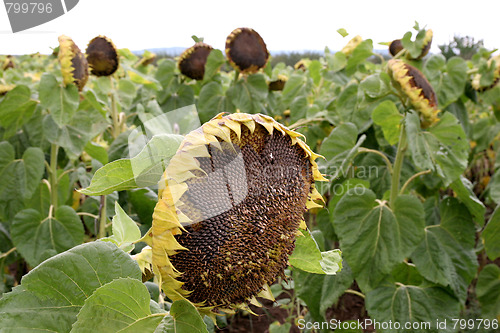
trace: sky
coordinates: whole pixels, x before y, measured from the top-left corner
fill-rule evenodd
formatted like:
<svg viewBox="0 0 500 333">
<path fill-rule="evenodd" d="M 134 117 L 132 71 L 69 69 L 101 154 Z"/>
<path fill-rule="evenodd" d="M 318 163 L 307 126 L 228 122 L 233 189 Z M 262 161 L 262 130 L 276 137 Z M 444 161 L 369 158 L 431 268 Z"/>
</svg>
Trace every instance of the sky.
<svg viewBox="0 0 500 333">
<path fill-rule="evenodd" d="M 261 35 L 270 51 L 314 50 L 321 51 L 327 46 L 332 50 L 340 50 L 353 36 L 360 35 L 365 39 L 373 39 L 374 49 L 387 49 L 379 42 L 388 42 L 401 37 L 414 26 L 414 22 L 433 30 L 434 36 L 431 52 L 439 53 L 438 45 L 448 43 L 454 35 L 471 36 L 476 40 L 483 39 L 486 47 L 490 49 L 500 48 L 499 15 L 500 4 L 499 0 L 451 1 L 426 0 L 408 1 L 357 1 L 353 0 L 335 1 L 263 1 L 259 0 L 243 1 L 192 0 L 182 1 L 156 0 L 80 0 L 78 4 L 64 15 L 44 24 L 22 32 L 12 33 L 5 8 L 0 5 L 0 54 L 26 54 L 38 52 L 48 54 L 58 45 L 58 36 L 64 34 L 72 38 L 83 52 L 91 39 L 99 35 L 104 35 L 112 39 L 117 48 L 127 48 L 133 51 L 153 48 L 188 47 L 193 44 L 192 35 L 198 35 L 215 48 L 223 50 L 226 37 L 234 29 L 240 27 L 251 27 Z M 335 31 L 340 28 L 346 29 L 349 34 L 345 39 Z"/>
</svg>

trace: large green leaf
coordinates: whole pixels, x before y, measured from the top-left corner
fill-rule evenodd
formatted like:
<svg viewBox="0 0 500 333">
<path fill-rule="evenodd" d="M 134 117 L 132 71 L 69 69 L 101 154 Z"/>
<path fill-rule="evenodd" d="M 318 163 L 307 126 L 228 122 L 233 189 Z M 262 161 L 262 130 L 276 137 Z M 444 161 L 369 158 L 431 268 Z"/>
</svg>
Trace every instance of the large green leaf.
<svg viewBox="0 0 500 333">
<path fill-rule="evenodd" d="M 363 40 L 359 45 L 358 44 L 352 53 L 348 58 L 346 67 L 346 71 L 349 75 L 353 74 L 356 70 L 358 65 L 362 63 L 369 57 L 373 54 L 373 43 L 371 39 Z"/>
<path fill-rule="evenodd" d="M 15 152 L 13 147 L 9 142 L 0 142 L 0 219 L 10 222 L 14 215 L 24 207 L 24 200 L 30 199 L 38 187 L 43 175 L 45 158 L 41 149 L 33 147 L 28 148 L 24 153 L 22 159 L 15 159 Z"/>
<path fill-rule="evenodd" d="M 213 49 L 208 56 L 207 59 L 205 66 L 205 71 L 203 79 L 206 82 L 213 78 L 214 75 L 218 72 L 220 68 L 225 62 L 226 61 L 224 56 L 222 52 L 221 51 L 217 49 Z"/>
<path fill-rule="evenodd" d="M 486 253 L 492 261 L 500 257 L 500 206 L 497 206 L 493 214 L 487 224 L 482 233 Z"/>
<path fill-rule="evenodd" d="M 11 227 L 11 233 L 14 244 L 26 260 L 31 266 L 35 266 L 49 257 L 62 252 L 82 243 L 84 234 L 83 225 L 75 211 L 70 206 L 61 206 L 55 212 L 54 217 L 44 217 L 40 212 L 33 209 L 25 209 L 16 214 Z"/>
<path fill-rule="evenodd" d="M 96 328 L 101 332 L 153 332 L 160 322 L 168 314 L 164 313 L 152 314 L 150 308 L 150 296 L 146 286 L 139 280 L 128 277 L 116 279 L 96 289 L 92 295 L 86 299 L 84 304 L 77 316 L 77 320 L 73 325 L 71 332 L 77 333 L 84 332 L 95 332 Z"/>
<path fill-rule="evenodd" d="M 218 82 L 212 81 L 203 86 L 200 92 L 197 104 L 197 107 L 199 111 L 200 119 L 203 123 L 208 121 L 216 115 L 222 112 L 234 112 L 234 107 L 224 93 L 222 85 Z"/>
<path fill-rule="evenodd" d="M 42 106 L 49 110 L 55 123 L 60 127 L 61 127 L 69 123 L 78 108 L 79 102 L 79 94 L 76 85 L 71 84 L 64 87 L 58 83 L 54 75 L 45 73 L 47 74 L 42 75 L 39 86 L 39 96 Z"/>
<path fill-rule="evenodd" d="M 444 289 L 433 286 L 422 286 L 406 285 L 401 283 L 397 283 L 386 286 L 385 285 L 371 291 L 367 294 L 365 299 L 367 311 L 371 318 L 379 322 L 383 322 L 387 323 L 392 322 L 391 329 L 384 329 L 384 332 L 448 332 L 455 332 L 452 328 L 452 318 L 458 318 L 460 307 L 456 299 L 449 294 Z M 447 329 L 436 326 L 438 322 L 443 323 L 446 321 L 448 325 Z M 429 326 L 423 328 L 422 323 Z"/>
<path fill-rule="evenodd" d="M 126 277 L 141 279 L 141 272 L 137 264 L 128 255 L 111 243 L 101 242 L 93 242 L 80 245 L 74 248 L 49 259 L 38 266 L 23 277 L 21 284 L 0 299 L 0 327 L 11 332 L 30 331 L 69 332 L 73 323 L 76 321 L 78 313 L 85 301 L 96 289 L 117 278 Z"/>
<path fill-rule="evenodd" d="M 164 134 L 162 135 L 155 135 L 145 146 L 140 153 L 131 159 L 122 159 L 114 161 L 97 170 L 91 182 L 90 186 L 79 191 L 87 195 L 105 195 L 115 191 L 126 190 L 136 188 L 140 185 L 143 187 L 157 184 L 166 166 L 177 150 L 183 138 L 181 135 Z"/>
<path fill-rule="evenodd" d="M 486 210 L 486 208 L 482 202 L 478 199 L 473 190 L 473 186 L 471 182 L 466 178 L 464 176 L 460 176 L 457 180 L 450 184 L 451 189 L 455 192 L 459 200 L 467 207 L 475 222 L 482 226 L 484 223 L 484 217 Z"/>
<path fill-rule="evenodd" d="M 382 102 L 373 110 L 372 114 L 372 118 L 375 124 L 381 126 L 383 133 L 385 138 L 389 144 L 393 145 L 397 143 L 399 139 L 399 134 L 401 125 L 401 121 L 403 117 L 399 112 L 395 104 L 391 100 L 387 100 Z"/>
<path fill-rule="evenodd" d="M 157 333 L 208 333 L 207 327 L 202 318 L 194 306 L 188 300 L 178 300 L 173 303 L 170 309 L 170 316 L 166 316 L 154 332 Z"/>
<path fill-rule="evenodd" d="M 445 112 L 437 124 L 424 131 L 420 127 L 420 120 L 417 114 L 413 111 L 408 113 L 405 119 L 408 141 L 409 150 L 413 161 L 417 167 L 424 170 L 429 169 L 437 173 L 443 180 L 446 187 L 461 176 L 467 166 L 469 146 L 466 136 L 462 127 L 453 114 Z"/>
<path fill-rule="evenodd" d="M 476 256 L 474 252 L 475 232 L 474 224 L 471 217 L 466 208 L 462 205 L 454 198 L 447 198 L 441 202 L 440 207 L 441 223 L 438 225 L 430 225 L 425 228 L 425 238 L 415 250 L 411 257 L 418 270 L 424 275 L 426 279 L 444 286 L 450 286 L 459 300 L 463 303 L 466 299 L 467 295 L 467 288 L 474 277 L 478 266 Z"/>
<path fill-rule="evenodd" d="M 424 208 L 417 198 L 410 196 L 398 196 L 391 210 L 386 201 L 377 200 L 375 195 L 369 188 L 360 192 L 355 189 L 351 189 L 341 198 L 335 208 L 333 221 L 335 230 L 340 239 L 340 247 L 344 253 L 344 257 L 351 268 L 362 290 L 369 290 L 375 287 L 393 268 L 398 263 L 411 254 L 423 237 L 424 219 Z"/>
<path fill-rule="evenodd" d="M 6 130 L 4 137 L 9 137 L 15 134 L 18 129 L 30 119 L 36 107 L 37 102 L 31 99 L 31 91 L 26 85 L 17 85 L 14 89 L 7 93 L 7 94 L 0 104 L 0 126 Z"/>
<path fill-rule="evenodd" d="M 304 271 L 312 273 L 334 275 L 342 268 L 342 262 L 340 250 L 334 250 L 322 252 L 320 251 L 316 242 L 308 230 L 301 232 L 303 236 L 297 237 L 294 251 L 289 257 L 290 266 L 291 265 Z"/>
<path fill-rule="evenodd" d="M 489 264 L 482 269 L 479 275 L 476 287 L 476 293 L 481 306 L 483 316 L 489 318 L 499 318 L 500 314 L 500 293 L 497 291 L 500 290 L 500 267 L 494 264 Z"/>
<path fill-rule="evenodd" d="M 227 92 L 227 95 L 236 108 L 242 112 L 251 113 L 253 114 L 263 112 L 263 105 L 268 93 L 268 86 L 264 77 L 263 74 L 258 73 L 253 75 L 245 76 L 236 82 L 236 84 L 229 88 Z"/>
<path fill-rule="evenodd" d="M 109 237 L 100 239 L 103 240 L 110 241 L 114 243 L 126 252 L 130 252 L 134 249 L 135 245 L 133 243 L 137 241 L 141 238 L 141 234 L 140 230 L 135 221 L 132 220 L 119 205 L 118 200 L 115 203 L 115 214 L 112 221 L 112 235 Z"/>
</svg>

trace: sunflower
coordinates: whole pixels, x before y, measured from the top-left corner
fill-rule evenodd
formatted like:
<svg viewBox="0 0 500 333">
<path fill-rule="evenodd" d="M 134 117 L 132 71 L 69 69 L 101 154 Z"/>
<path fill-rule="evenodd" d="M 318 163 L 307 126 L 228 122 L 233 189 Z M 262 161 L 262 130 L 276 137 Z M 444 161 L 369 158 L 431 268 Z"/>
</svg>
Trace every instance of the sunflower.
<svg viewBox="0 0 500 333">
<path fill-rule="evenodd" d="M 98 76 L 107 76 L 111 75 L 118 69 L 119 63 L 119 59 L 116 47 L 110 39 L 104 36 L 98 36 L 91 40 L 88 45 L 86 50 L 86 54 L 89 65 L 91 69 L 91 74 Z"/>
<path fill-rule="evenodd" d="M 430 29 L 425 32 L 425 35 L 422 42 L 422 46 L 420 54 L 416 57 L 412 57 L 409 52 L 406 55 L 407 58 L 413 60 L 419 60 L 426 56 L 430 50 L 432 42 L 433 36 L 433 31 Z M 404 49 L 404 48 L 401 42 L 401 39 L 397 39 L 393 41 L 392 41 L 389 46 L 389 51 L 392 56 L 396 56 L 400 51 Z"/>
<path fill-rule="evenodd" d="M 361 36 L 358 35 L 353 38 L 342 48 L 341 52 L 345 54 L 347 56 L 349 56 L 354 50 L 363 40 Z"/>
<path fill-rule="evenodd" d="M 153 271 L 158 278 L 165 294 L 172 300 L 187 299 L 204 311 L 220 310 L 227 311 L 239 308 L 247 308 L 248 303 L 258 304 L 254 296 L 261 296 L 273 299 L 268 286 L 279 276 L 284 276 L 284 270 L 288 264 L 288 256 L 292 253 L 299 227 L 305 228 L 303 214 L 307 209 L 322 206 L 314 202 L 323 199 L 313 184 L 315 180 L 326 180 L 319 171 L 315 160 L 318 156 L 300 138 L 301 134 L 290 130 L 266 115 L 237 113 L 225 116 L 219 114 L 201 127 L 187 135 L 169 164 L 160 182 L 159 199 L 153 214 L 152 241 L 152 255 Z"/>
<path fill-rule="evenodd" d="M 242 73 L 247 74 L 255 73 L 266 65 L 269 58 L 269 54 L 265 42 L 257 32 L 250 28 L 238 28 L 233 30 L 226 40 L 225 49 L 226 55 L 232 67 Z"/>
<path fill-rule="evenodd" d="M 480 92 L 482 92 L 493 88 L 500 80 L 500 55 L 498 55 L 488 60 L 488 68 L 492 67 L 492 63 L 494 60 L 496 67 L 494 70 L 492 83 L 488 85 L 481 85 L 481 83 L 480 83 L 482 75 L 478 73 L 474 77 L 472 81 L 472 87 L 476 90 Z"/>
<path fill-rule="evenodd" d="M 268 83 L 268 87 L 270 91 L 279 91 L 283 90 L 286 83 L 288 79 L 288 77 L 282 74 L 279 74 L 276 80 L 271 81 Z"/>
<path fill-rule="evenodd" d="M 185 50 L 181 55 L 179 59 L 178 66 L 182 74 L 192 79 L 197 80 L 202 80 L 204 76 L 205 66 L 208 56 L 213 48 L 209 45 L 202 42 L 198 42 L 193 46 Z"/>
<path fill-rule="evenodd" d="M 77 86 L 79 91 L 81 91 L 85 85 L 88 79 L 88 63 L 86 58 L 72 39 L 64 35 L 58 37 L 59 43 L 59 47 L 58 58 L 60 63 L 64 85 L 73 84 Z"/>
<path fill-rule="evenodd" d="M 389 46 L 389 52 L 392 56 L 396 56 L 400 51 L 404 49 L 403 45 L 402 47 L 401 39 L 397 39 L 393 41 L 392 41 Z"/>
<path fill-rule="evenodd" d="M 438 103 L 436 93 L 424 75 L 416 68 L 397 59 L 391 59 L 388 63 L 388 71 L 395 85 L 407 99 L 410 103 L 420 114 L 422 127 L 426 128 L 434 123 L 438 120 L 437 116 L 440 111 L 437 107 Z"/>
</svg>

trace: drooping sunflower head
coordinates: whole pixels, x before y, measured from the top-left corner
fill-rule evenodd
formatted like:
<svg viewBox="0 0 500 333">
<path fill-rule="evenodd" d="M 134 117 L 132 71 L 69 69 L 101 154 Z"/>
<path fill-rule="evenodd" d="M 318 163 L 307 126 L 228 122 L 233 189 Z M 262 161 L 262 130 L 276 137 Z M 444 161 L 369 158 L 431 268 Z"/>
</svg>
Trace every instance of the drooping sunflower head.
<svg viewBox="0 0 500 333">
<path fill-rule="evenodd" d="M 433 31 L 430 29 L 426 31 L 423 41 L 422 47 L 422 51 L 418 57 L 414 58 L 414 60 L 418 60 L 423 58 L 423 57 L 427 55 L 430 50 L 432 42 L 433 36 Z"/>
<path fill-rule="evenodd" d="M 438 117 L 437 116 L 440 111 L 438 108 L 438 103 L 436 93 L 424 75 L 416 68 L 398 59 L 391 59 L 388 63 L 388 71 L 391 78 L 396 87 L 415 109 L 420 115 L 422 127 L 425 128 L 438 121 Z"/>
<path fill-rule="evenodd" d="M 268 287 L 279 276 L 283 276 L 288 263 L 287 259 L 294 249 L 295 239 L 299 226 L 304 228 L 303 214 L 309 208 L 321 206 L 314 202 L 323 199 L 313 184 L 315 180 L 324 180 L 315 161 L 317 157 L 301 139 L 301 134 L 288 129 L 267 116 L 237 113 L 225 116 L 220 114 L 196 130 L 187 135 L 169 164 L 160 183 L 159 200 L 154 210 L 152 234 L 153 270 L 160 280 L 165 294 L 172 300 L 187 299 L 206 310 L 244 308 L 248 302 L 256 303 L 255 296 L 270 296 Z"/>
<path fill-rule="evenodd" d="M 341 52 L 345 54 L 347 56 L 349 56 L 354 50 L 363 40 L 361 36 L 358 35 L 353 38 L 342 48 Z"/>
<path fill-rule="evenodd" d="M 279 74 L 276 80 L 271 81 L 268 83 L 268 87 L 270 91 L 279 91 L 283 90 L 286 83 L 288 79 L 288 77 L 282 74 Z"/>
<path fill-rule="evenodd" d="M 254 30 L 250 28 L 237 28 L 227 37 L 225 47 L 225 52 L 231 66 L 242 73 L 247 74 L 255 73 L 266 65 L 269 58 L 269 53 L 265 43 L 261 36 Z"/>
<path fill-rule="evenodd" d="M 86 54 L 89 65 L 91 69 L 91 74 L 98 76 L 107 76 L 111 75 L 118 69 L 119 63 L 119 59 L 116 47 L 110 39 L 104 36 L 98 36 L 91 40 L 88 45 L 86 50 Z"/>
<path fill-rule="evenodd" d="M 88 79 L 88 63 L 86 57 L 80 50 L 78 46 L 74 43 L 72 39 L 64 35 L 58 37 L 59 43 L 59 48 L 58 59 L 60 63 L 63 80 L 64 85 L 75 84 L 81 92 Z"/>
<path fill-rule="evenodd" d="M 482 92 L 493 88 L 500 80 L 500 55 L 498 55 L 488 60 L 488 67 L 492 66 L 493 62 L 494 62 L 496 67 L 495 68 L 493 74 L 493 79 L 491 83 L 486 85 L 481 83 L 482 74 L 478 73 L 474 75 L 472 82 L 472 85 L 473 89 L 478 90 L 476 91 Z"/>
<path fill-rule="evenodd" d="M 197 80 L 202 80 L 204 76 L 205 70 L 205 65 L 208 57 L 210 53 L 213 48 L 209 45 L 202 42 L 198 42 L 193 46 L 185 50 L 181 55 L 179 59 L 178 66 L 182 74 L 192 79 Z"/>
<path fill-rule="evenodd" d="M 404 49 L 401 42 L 401 39 L 396 39 L 389 44 L 389 51 L 392 56 L 396 56 L 398 53 Z"/>
<path fill-rule="evenodd" d="M 296 70 L 300 70 L 305 71 L 308 67 L 310 65 L 311 61 L 310 59 L 301 59 L 294 65 L 294 69 Z"/>
</svg>

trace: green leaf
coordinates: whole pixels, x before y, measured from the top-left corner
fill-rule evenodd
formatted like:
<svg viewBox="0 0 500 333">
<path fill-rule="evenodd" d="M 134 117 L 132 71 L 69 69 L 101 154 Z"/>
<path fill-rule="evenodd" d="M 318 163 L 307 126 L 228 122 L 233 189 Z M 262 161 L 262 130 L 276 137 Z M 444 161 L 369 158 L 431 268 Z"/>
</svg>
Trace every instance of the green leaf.
<svg viewBox="0 0 500 333">
<path fill-rule="evenodd" d="M 316 321 L 325 321 L 321 314 L 320 309 L 321 299 L 322 295 L 323 285 L 325 278 L 331 278 L 335 276 L 322 275 L 318 274 L 313 274 L 297 269 L 293 269 L 293 279 L 295 283 L 295 291 L 298 297 L 306 303 L 309 311 L 312 317 Z"/>
<path fill-rule="evenodd" d="M 488 185 L 489 192 L 491 198 L 495 203 L 500 204 L 500 172 L 496 171 L 493 175 L 489 184 Z"/>
<path fill-rule="evenodd" d="M 135 222 L 126 214 L 120 206 L 116 200 L 115 205 L 115 215 L 112 221 L 112 236 L 102 240 L 110 240 L 120 247 L 123 251 L 128 252 L 132 251 L 135 247 L 133 243 L 137 241 L 141 238 L 141 233 L 139 228 Z"/>
<path fill-rule="evenodd" d="M 425 227 L 425 238 L 419 245 L 411 256 L 413 262 L 419 271 L 424 275 L 427 280 L 446 286 L 450 286 L 459 300 L 464 303 L 467 296 L 467 289 L 470 283 L 475 276 L 478 265 L 474 250 L 475 234 L 474 224 L 471 217 L 466 208 L 462 205 L 454 198 L 447 198 L 441 202 L 440 207 L 441 223 L 438 225 L 433 225 Z"/>
<path fill-rule="evenodd" d="M 312 60 L 308 67 L 309 74 L 312 79 L 313 79 L 313 83 L 317 86 L 320 82 L 322 77 L 321 78 L 321 74 L 322 64 L 317 60 Z"/>
<path fill-rule="evenodd" d="M 200 121 L 204 123 L 208 121 L 216 115 L 222 112 L 234 112 L 234 107 L 229 100 L 224 94 L 222 85 L 218 82 L 212 81 L 203 86 L 200 92 L 197 105 L 198 111 L 199 109 Z"/>
<path fill-rule="evenodd" d="M 493 319 L 500 317 L 500 293 L 497 291 L 500 290 L 500 267 L 494 264 L 488 264 L 483 268 L 479 274 L 476 289 L 476 293 L 481 306 L 482 316 Z"/>
<path fill-rule="evenodd" d="M 445 112 L 437 124 L 425 131 L 420 129 L 420 121 L 418 115 L 413 111 L 408 113 L 405 119 L 408 141 L 408 145 L 413 161 L 417 167 L 424 170 L 429 169 L 437 173 L 443 180 L 446 187 L 461 176 L 467 166 L 468 159 L 469 145 L 462 127 L 452 113 Z"/>
<path fill-rule="evenodd" d="M 406 323 L 414 323 L 418 325 L 424 322 L 431 326 L 425 327 L 420 327 L 422 332 L 453 332 L 452 328 L 453 318 L 459 318 L 460 307 L 456 299 L 441 288 L 433 286 L 423 287 L 398 283 L 392 285 L 379 287 L 369 292 L 366 296 L 365 302 L 368 313 L 371 318 L 379 322 L 393 323 L 392 327 L 395 327 L 394 323 L 399 323 L 400 329 L 383 330 L 386 332 L 410 332 L 405 327 Z M 436 326 L 437 322 L 443 323 L 445 320 L 448 325 L 448 330 Z"/>
<path fill-rule="evenodd" d="M 161 85 L 155 78 L 148 76 L 148 75 L 134 69 L 130 68 L 128 68 L 127 73 L 131 81 L 140 85 L 143 85 L 151 89 L 156 90 L 161 90 Z"/>
<path fill-rule="evenodd" d="M 285 106 L 289 106 L 295 98 L 301 95 L 306 95 L 305 90 L 306 91 L 305 87 L 307 82 L 307 78 L 304 74 L 300 73 L 293 73 L 288 79 L 285 84 L 284 88 L 282 92 L 282 101 Z"/>
<path fill-rule="evenodd" d="M 203 79 L 205 83 L 206 82 L 207 82 L 213 78 L 215 74 L 219 71 L 220 67 L 226 62 L 225 58 L 223 54 L 220 50 L 216 49 L 213 49 L 208 56 L 207 59 L 205 66 L 205 71 Z"/>
<path fill-rule="evenodd" d="M 54 75 L 45 73 L 47 74 L 42 75 L 39 86 L 39 97 L 42 106 L 49 110 L 55 123 L 60 127 L 61 127 L 69 123 L 78 108 L 79 102 L 79 94 L 78 89 L 75 84 L 70 84 L 65 87 L 61 86 L 57 81 Z"/>
<path fill-rule="evenodd" d="M 348 34 L 346 30 L 347 29 L 341 28 L 336 31 L 343 37 L 346 37 Z"/>
<path fill-rule="evenodd" d="M 150 298 L 149 293 L 145 285 L 138 280 L 129 277 L 114 280 L 96 289 L 92 295 L 86 299 L 84 304 L 77 316 L 77 320 L 74 324 L 71 332 L 94 332 L 98 326 L 100 332 L 152 332 L 167 314 L 163 313 L 152 314 L 150 308 Z"/>
<path fill-rule="evenodd" d="M 16 214 L 11 227 L 11 233 L 14 244 L 26 260 L 32 266 L 36 266 L 42 261 L 55 254 L 60 253 L 82 243 L 84 234 L 83 225 L 75 211 L 70 206 L 61 206 L 55 212 L 54 217 L 43 217 L 40 212 L 33 209 L 25 209 Z"/>
<path fill-rule="evenodd" d="M 483 231 L 482 235 L 484 242 L 485 250 L 488 257 L 492 261 L 500 257 L 500 205 L 495 210 Z"/>
<path fill-rule="evenodd" d="M 139 154 L 131 159 L 122 159 L 114 161 L 104 166 L 96 171 L 89 187 L 80 190 L 81 193 L 88 195 L 105 195 L 117 191 L 132 189 L 137 188 L 139 183 L 143 187 L 156 185 L 163 173 L 165 167 L 177 150 L 184 136 L 169 134 L 163 134 L 161 135 L 155 135 L 145 146 Z"/>
<path fill-rule="evenodd" d="M 347 61 L 346 69 L 347 75 L 352 75 L 356 70 L 359 64 L 363 63 L 368 57 L 372 56 L 373 52 L 373 43 L 371 39 L 367 39 L 362 41 L 354 50 L 350 56 Z"/>
<path fill-rule="evenodd" d="M 10 221 L 18 211 L 22 209 L 24 205 L 24 200 L 30 199 L 38 187 L 44 172 L 44 155 L 41 149 L 33 147 L 28 148 L 24 153 L 22 159 L 15 159 L 15 153 L 13 147 L 9 142 L 0 142 L 0 179 L 2 180 L 0 183 L 0 219 Z"/>
<path fill-rule="evenodd" d="M 154 332 L 157 333 L 209 333 L 202 318 L 194 306 L 188 300 L 178 300 L 173 303 L 170 309 L 170 316 L 166 316 Z"/>
<path fill-rule="evenodd" d="M 464 176 L 460 176 L 457 180 L 450 184 L 451 189 L 455 192 L 459 200 L 468 208 L 469 212 L 473 217 L 474 221 L 480 225 L 484 225 L 484 217 L 486 210 L 486 208 L 482 202 L 478 199 L 473 190 L 473 186 L 471 182 L 466 178 Z"/>
<path fill-rule="evenodd" d="M 278 321 L 276 321 L 270 324 L 269 327 L 269 333 L 289 333 L 291 329 L 291 323 L 287 322 L 283 323 L 285 324 L 280 324 L 280 322 Z"/>
<path fill-rule="evenodd" d="M 26 85 L 18 85 L 6 94 L 5 98 L 0 103 L 0 126 L 4 128 L 6 131 L 3 138 L 7 138 L 15 134 L 18 129 L 30 119 L 37 105 L 36 101 L 31 100 L 31 91 Z"/>
<path fill-rule="evenodd" d="M 242 79 L 238 80 L 236 84 L 229 88 L 227 92 L 227 97 L 229 98 L 236 108 L 243 112 L 253 114 L 263 112 L 263 103 L 264 103 L 268 93 L 268 86 L 263 74 L 258 73 L 247 76 Z"/>
<path fill-rule="evenodd" d="M 381 126 L 384 136 L 388 143 L 392 145 L 396 144 L 399 140 L 399 134 L 401 125 L 401 121 L 403 117 L 399 112 L 396 106 L 393 102 L 389 100 L 385 100 L 378 105 L 372 112 L 372 118 L 375 124 Z"/>
<path fill-rule="evenodd" d="M 107 150 L 102 146 L 94 142 L 90 141 L 86 144 L 84 149 L 86 153 L 88 153 L 91 157 L 96 159 L 103 164 L 103 165 L 108 163 L 108 157 Z"/>
<path fill-rule="evenodd" d="M 152 216 L 153 212 L 158 200 L 157 194 L 153 191 L 147 188 L 143 189 L 138 189 L 130 190 L 128 193 L 130 203 L 140 220 L 142 226 L 152 226 Z"/>
<path fill-rule="evenodd" d="M 319 274 L 326 274 L 330 275 L 335 274 L 342 268 L 341 260 L 342 261 L 339 250 L 335 250 L 323 252 L 320 251 L 316 242 L 308 230 L 305 231 L 301 231 L 302 235 L 296 238 L 295 247 L 293 253 L 289 257 L 289 262 L 292 266 L 300 269 L 304 271 Z"/>
<path fill-rule="evenodd" d="M 342 270 L 335 275 L 326 275 L 324 279 L 322 288 L 321 292 L 320 307 L 320 314 L 326 319 L 326 312 L 332 305 L 336 304 L 339 298 L 343 295 L 345 290 L 351 286 L 353 282 L 353 277 L 352 272 L 349 266 L 345 262 L 343 265 Z"/>
<path fill-rule="evenodd" d="M 47 260 L 24 276 L 20 286 L 15 287 L 12 292 L 3 295 L 0 301 L 0 327 L 13 331 L 28 330 L 34 330 L 60 332 L 70 332 L 72 324 L 76 321 L 78 312 L 88 297 L 99 287 L 117 278 L 124 277 L 130 277 L 138 280 L 141 279 L 141 272 L 136 262 L 128 255 L 111 243 L 101 242 L 92 242 L 80 245 Z"/>
<path fill-rule="evenodd" d="M 325 157 L 328 165 L 339 165 L 346 158 L 350 151 L 356 144 L 358 133 L 357 127 L 351 123 L 343 123 L 338 126 L 325 138 L 320 147 L 319 154 Z"/>
<path fill-rule="evenodd" d="M 359 87 L 367 95 L 371 98 L 377 98 L 387 94 L 390 92 L 390 78 L 384 73 L 379 73 L 368 76 L 362 80 Z"/>
<path fill-rule="evenodd" d="M 412 253 L 423 237 L 424 217 L 424 208 L 417 198 L 410 196 L 398 196 L 391 210 L 388 206 L 386 201 L 377 200 L 375 195 L 369 188 L 359 193 L 354 189 L 350 189 L 340 200 L 335 209 L 334 228 L 340 239 L 340 247 L 343 251 L 345 259 L 351 268 L 362 290 L 368 290 L 376 286 L 395 266 Z"/>
</svg>

